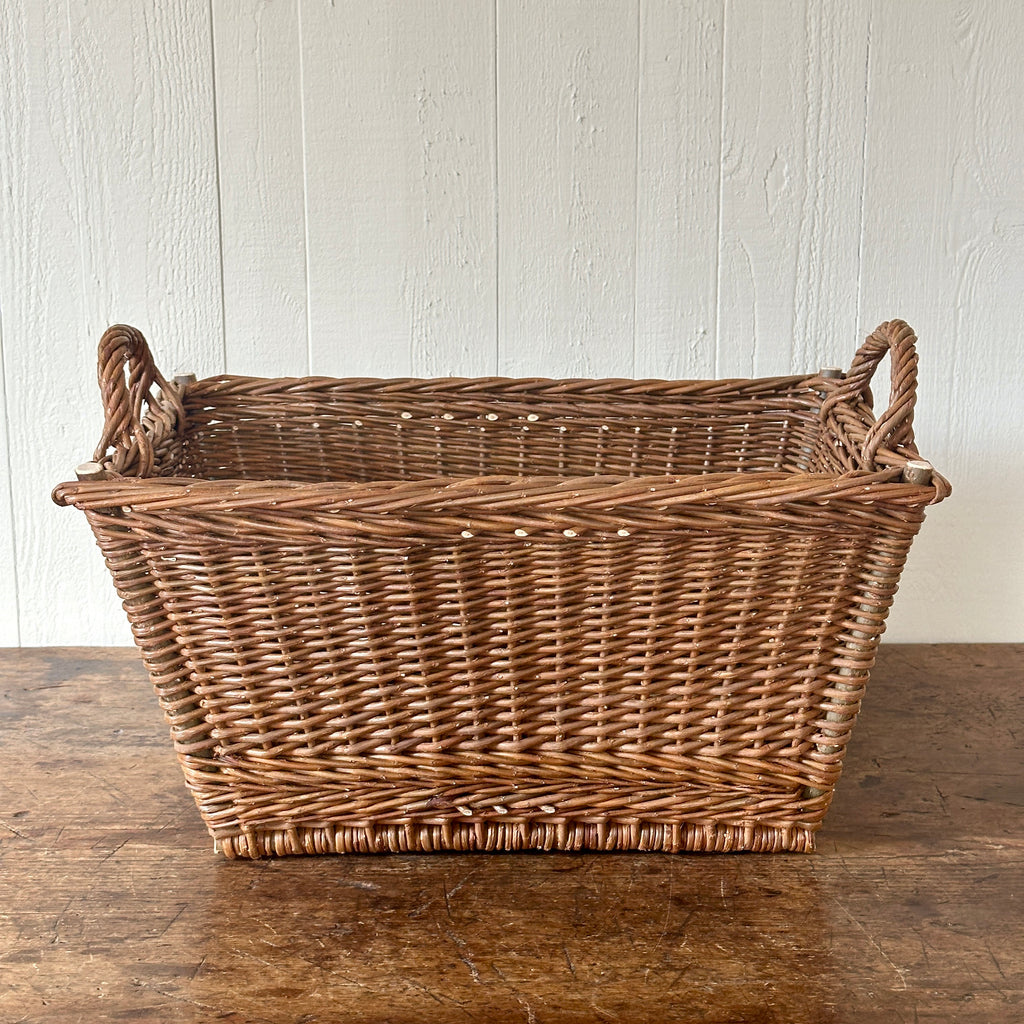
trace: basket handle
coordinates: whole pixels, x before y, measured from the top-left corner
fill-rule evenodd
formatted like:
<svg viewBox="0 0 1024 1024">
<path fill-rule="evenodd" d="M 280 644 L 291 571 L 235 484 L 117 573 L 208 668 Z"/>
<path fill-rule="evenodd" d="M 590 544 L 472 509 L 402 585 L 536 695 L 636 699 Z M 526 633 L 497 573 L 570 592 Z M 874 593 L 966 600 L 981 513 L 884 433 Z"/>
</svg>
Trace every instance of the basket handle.
<svg viewBox="0 0 1024 1024">
<path fill-rule="evenodd" d="M 918 360 L 915 333 L 907 323 L 898 319 L 883 323 L 870 334 L 857 352 L 846 377 L 824 401 L 821 410 L 823 415 L 841 401 L 864 400 L 871 405 L 870 382 L 883 357 L 889 353 L 891 379 L 889 405 L 869 429 L 862 446 L 861 456 L 864 465 L 872 465 L 879 448 L 914 447 L 913 416 L 916 401 Z"/>
<path fill-rule="evenodd" d="M 108 328 L 101 337 L 98 352 L 98 379 L 104 411 L 103 433 L 94 455 L 94 462 L 102 462 L 111 448 L 122 454 L 123 465 L 132 465 L 133 475 L 145 476 L 153 472 L 154 452 L 148 432 L 143 429 L 143 403 L 151 413 L 158 412 L 180 421 L 183 416 L 183 406 L 177 390 L 171 388 L 156 366 L 145 338 L 139 329 L 119 323 Z M 154 395 L 154 386 L 160 390 L 160 400 Z"/>
</svg>

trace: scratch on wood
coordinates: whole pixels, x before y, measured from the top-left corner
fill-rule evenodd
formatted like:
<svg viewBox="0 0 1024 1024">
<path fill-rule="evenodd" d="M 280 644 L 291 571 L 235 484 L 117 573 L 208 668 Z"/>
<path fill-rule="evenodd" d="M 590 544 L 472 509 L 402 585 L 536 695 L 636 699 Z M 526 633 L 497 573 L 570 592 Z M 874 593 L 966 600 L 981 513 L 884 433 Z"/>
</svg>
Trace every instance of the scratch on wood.
<svg viewBox="0 0 1024 1024">
<path fill-rule="evenodd" d="M 116 855 L 128 842 L 130 837 L 126 837 L 119 842 L 106 854 L 100 864 L 104 864 Z"/>
<path fill-rule="evenodd" d="M 375 883 L 357 880 L 345 879 L 337 879 L 336 884 L 340 886 L 351 888 L 363 891 L 376 892 L 380 891 L 381 886 Z"/>
<path fill-rule="evenodd" d="M 159 934 L 159 937 L 164 936 L 174 924 L 182 915 L 188 907 L 188 904 L 182 904 L 177 912 L 162 930 Z"/>
<path fill-rule="evenodd" d="M 832 901 L 836 904 L 848 919 L 852 923 L 863 933 L 871 944 L 896 974 L 900 982 L 899 989 L 903 991 L 907 990 L 906 972 L 897 966 L 871 934 L 857 918 L 835 897 L 831 897 Z"/>
<path fill-rule="evenodd" d="M 464 940 L 449 929 L 445 929 L 444 933 L 459 951 L 458 956 L 459 960 L 464 963 L 469 971 L 473 981 L 479 984 L 481 980 L 479 971 L 475 963 L 469 953 L 463 951 L 467 950 L 467 944 Z"/>
<path fill-rule="evenodd" d="M 526 1011 L 527 1017 L 527 1024 L 536 1024 L 537 1018 L 532 1006 L 527 999 L 517 994 L 516 997 L 521 1006 L 523 1006 Z"/>
<path fill-rule="evenodd" d="M 53 936 L 49 944 L 57 944 L 60 940 L 58 933 L 64 918 L 70 907 L 74 901 L 74 898 L 68 900 L 55 921 L 52 928 Z"/>
</svg>

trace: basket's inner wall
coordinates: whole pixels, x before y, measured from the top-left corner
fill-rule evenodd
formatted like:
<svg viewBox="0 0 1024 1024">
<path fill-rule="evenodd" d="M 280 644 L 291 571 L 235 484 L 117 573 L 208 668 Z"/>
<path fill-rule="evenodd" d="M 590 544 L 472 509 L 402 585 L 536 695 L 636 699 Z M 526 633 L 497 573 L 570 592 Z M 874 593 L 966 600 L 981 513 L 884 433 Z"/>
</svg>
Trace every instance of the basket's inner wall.
<svg viewBox="0 0 1024 1024">
<path fill-rule="evenodd" d="M 817 468 L 819 425 L 814 394 L 788 377 L 774 387 L 740 382 L 675 394 L 586 392 L 559 393 L 554 388 L 528 382 L 489 390 L 431 390 L 401 382 L 379 382 L 375 388 L 282 381 L 213 380 L 201 382 L 188 393 L 183 463 L 173 471 L 210 479 L 272 479 L 302 482 L 396 480 L 487 475 L 673 475 L 762 470 L 805 472 Z"/>
</svg>

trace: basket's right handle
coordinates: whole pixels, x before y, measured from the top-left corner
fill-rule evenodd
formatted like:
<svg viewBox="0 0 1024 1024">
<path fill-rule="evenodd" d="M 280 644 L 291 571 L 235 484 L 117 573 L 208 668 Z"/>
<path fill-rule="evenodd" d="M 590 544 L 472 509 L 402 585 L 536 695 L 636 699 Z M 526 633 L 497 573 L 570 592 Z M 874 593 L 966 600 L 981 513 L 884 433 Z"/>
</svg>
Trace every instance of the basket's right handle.
<svg viewBox="0 0 1024 1024">
<path fill-rule="evenodd" d="M 870 402 L 870 382 L 883 357 L 889 353 L 891 380 L 889 405 L 867 432 L 861 452 L 864 465 L 872 465 L 879 447 L 894 448 L 900 446 L 914 448 L 913 416 L 916 399 L 918 362 L 915 333 L 907 323 L 898 319 L 883 323 L 870 334 L 856 354 L 844 381 L 830 394 L 823 404 L 823 413 L 839 402 L 863 398 Z"/>
<path fill-rule="evenodd" d="M 154 461 L 153 447 L 147 431 L 142 428 L 144 404 L 153 412 L 174 417 L 179 423 L 183 415 L 183 406 L 177 390 L 169 387 L 166 380 L 157 368 L 144 336 L 138 329 L 118 323 L 108 328 L 100 340 L 98 354 L 98 379 L 104 411 L 104 429 L 94 456 L 94 462 L 102 462 L 111 447 L 122 454 L 123 464 L 131 465 L 133 475 L 146 476 L 152 472 Z M 161 398 L 157 401 L 153 388 L 160 388 Z"/>
</svg>

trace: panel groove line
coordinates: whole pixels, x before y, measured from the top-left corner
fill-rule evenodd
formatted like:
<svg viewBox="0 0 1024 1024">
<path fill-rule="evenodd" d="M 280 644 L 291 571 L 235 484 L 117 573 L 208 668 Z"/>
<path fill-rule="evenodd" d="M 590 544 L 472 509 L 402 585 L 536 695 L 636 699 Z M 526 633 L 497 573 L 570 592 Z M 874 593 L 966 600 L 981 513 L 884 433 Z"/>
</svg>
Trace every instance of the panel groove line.
<svg viewBox="0 0 1024 1024">
<path fill-rule="evenodd" d="M 7 2 L 0 6 L 0 108 L 4 143 L 0 148 L 0 220 L 5 230 L 5 243 L 0 249 L 0 301 L 2 305 L 7 474 L 11 563 L 4 590 L 6 631 L 23 644 L 85 642 L 124 643 L 129 633 L 88 530 L 47 501 L 48 486 L 73 474 L 74 467 L 88 455 L 100 429 L 95 381 L 95 348 L 83 338 L 83 277 L 80 245 L 78 121 L 73 100 L 68 14 L 64 6 Z M 17 624 L 13 620 L 12 589 L 17 593 Z"/>
<path fill-rule="evenodd" d="M 636 269 L 635 277 L 636 341 L 636 375 L 641 378 L 698 379 L 715 377 L 716 296 L 718 250 L 724 0 L 709 0 L 683 5 L 671 0 L 643 0 L 637 120 Z"/>
<path fill-rule="evenodd" d="M 0 647 L 20 647 L 20 615 L 19 611 L 17 539 L 14 516 L 14 494 L 10 463 L 9 441 L 10 431 L 8 407 L 10 401 L 7 388 L 3 320 L 3 299 L 0 293 L 0 404 L 0 470 L 5 476 L 4 488 L 6 500 L 0 508 L 0 550 L 3 554 L 3 562 L 0 566 Z M 0 131 L 4 127 L 0 121 Z"/>
<path fill-rule="evenodd" d="M 216 234 L 219 281 L 221 340 L 221 360 L 226 372 L 228 365 L 227 316 L 225 295 L 223 188 L 221 169 L 221 134 L 219 128 L 218 107 L 216 37 L 214 29 L 214 0 L 209 0 L 208 24 L 209 32 L 211 114 L 213 139 L 214 181 L 215 186 L 217 235 Z"/>
<path fill-rule="evenodd" d="M 306 209 L 301 7 L 284 3 L 255 3 L 251 0 L 220 0 L 212 6 L 212 24 L 217 56 L 215 98 L 222 223 L 222 252 L 226 366 L 232 373 L 263 376 L 302 376 L 309 373 L 307 213 Z"/>
<path fill-rule="evenodd" d="M 308 171 L 309 311 L 313 348 L 313 372 L 341 376 L 481 376 L 493 371 L 496 245 L 494 235 L 494 50 L 494 6 L 440 0 L 411 4 L 394 0 L 368 5 L 358 0 L 339 0 L 335 5 L 304 4 L 302 45 L 306 167 Z"/>
<path fill-rule="evenodd" d="M 501 325 L 499 373 L 515 376 L 596 377 L 632 374 L 636 171 L 637 2 L 570 0 L 541 5 L 522 0 L 501 4 L 499 70 L 501 160 L 499 201 L 503 233 L 499 257 Z"/>
</svg>

